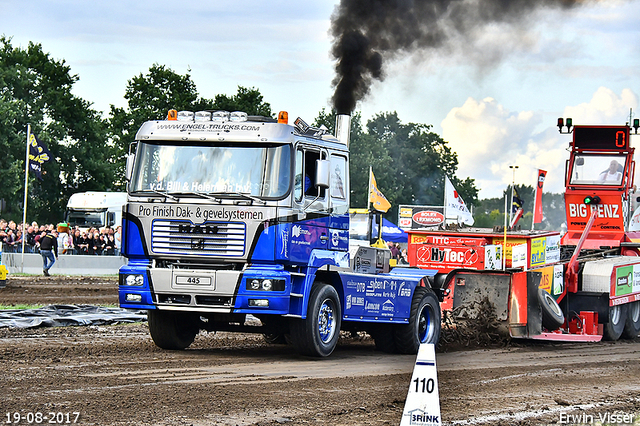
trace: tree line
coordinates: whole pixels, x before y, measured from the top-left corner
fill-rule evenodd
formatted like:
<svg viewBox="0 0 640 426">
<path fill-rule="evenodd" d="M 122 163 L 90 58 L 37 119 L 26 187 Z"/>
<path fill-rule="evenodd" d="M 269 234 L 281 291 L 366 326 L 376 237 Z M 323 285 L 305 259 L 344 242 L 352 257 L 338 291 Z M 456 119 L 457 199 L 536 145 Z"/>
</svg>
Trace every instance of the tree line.
<svg viewBox="0 0 640 426">
<path fill-rule="evenodd" d="M 275 116 L 270 106 L 258 89 L 239 86 L 235 95 L 216 94 L 213 98 L 202 97 L 188 72 L 182 76 L 163 65 L 153 64 L 146 73 L 137 75 L 129 80 L 124 91 L 126 106 L 122 108 L 111 105 L 107 114 L 94 110 L 91 103 L 74 95 L 71 90 L 80 77 L 72 74 L 65 61 L 52 58 L 40 45 L 32 42 L 25 48 L 13 47 L 9 37 L 1 36 L 0 41 L 0 147 L 4 154 L 4 165 L 0 170 L 0 199 L 5 201 L 1 215 L 8 219 L 21 220 L 23 203 L 26 132 L 27 124 L 31 124 L 32 131 L 45 143 L 55 160 L 44 164 L 42 181 L 29 177 L 28 219 L 52 223 L 61 220 L 68 199 L 73 193 L 85 191 L 122 191 L 126 189 L 124 174 L 126 155 L 138 129 L 144 121 L 164 118 L 170 109 L 198 111 L 203 110 L 244 111 L 251 115 Z M 457 178 L 457 155 L 441 137 L 432 131 L 432 125 L 417 123 L 403 123 L 396 112 L 383 112 L 364 122 L 359 114 L 353 114 L 351 125 L 351 206 L 366 207 L 370 165 L 373 170 L 379 187 L 393 206 L 386 216 L 396 223 L 398 204 L 442 205 L 444 196 L 444 177 L 448 176 L 468 206 L 482 206 L 474 180 Z M 336 112 L 322 108 L 315 119 L 315 125 L 324 125 L 333 133 Z M 482 214 L 481 222 L 490 223 Z"/>
</svg>

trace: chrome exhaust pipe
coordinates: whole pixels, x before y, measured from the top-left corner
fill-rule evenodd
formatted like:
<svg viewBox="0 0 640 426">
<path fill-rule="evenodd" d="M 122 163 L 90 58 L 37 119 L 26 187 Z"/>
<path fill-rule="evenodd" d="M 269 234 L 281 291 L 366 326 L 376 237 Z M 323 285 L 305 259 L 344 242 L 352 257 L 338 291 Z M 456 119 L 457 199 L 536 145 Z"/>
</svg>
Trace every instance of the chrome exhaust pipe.
<svg viewBox="0 0 640 426">
<path fill-rule="evenodd" d="M 337 114 L 336 119 L 336 126 L 335 135 L 337 139 L 348 147 L 350 140 L 350 126 L 351 118 L 349 114 Z"/>
</svg>

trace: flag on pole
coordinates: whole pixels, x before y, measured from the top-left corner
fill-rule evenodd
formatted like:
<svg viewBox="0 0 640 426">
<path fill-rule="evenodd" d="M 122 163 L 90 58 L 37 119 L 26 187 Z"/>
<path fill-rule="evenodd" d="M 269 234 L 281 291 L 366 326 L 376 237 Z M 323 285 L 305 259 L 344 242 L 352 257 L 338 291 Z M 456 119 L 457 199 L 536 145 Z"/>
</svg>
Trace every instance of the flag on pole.
<svg viewBox="0 0 640 426">
<path fill-rule="evenodd" d="M 474 218 L 455 188 L 449 178 L 445 175 L 445 218 L 455 218 L 457 223 L 461 222 L 467 225 L 472 226 L 474 223 Z"/>
<path fill-rule="evenodd" d="M 369 203 L 372 203 L 374 209 L 381 212 L 386 213 L 392 205 L 389 202 L 386 198 L 377 187 L 377 184 L 371 168 L 370 166 L 369 189 Z"/>
<path fill-rule="evenodd" d="M 542 190 L 547 171 L 539 169 L 538 172 L 538 178 L 536 187 L 535 206 L 533 218 L 533 223 L 541 223 L 543 218 L 543 210 L 541 196 L 542 198 Z"/>
<path fill-rule="evenodd" d="M 29 170 L 31 170 L 39 180 L 42 180 L 42 164 L 43 164 L 51 160 L 51 154 L 43 142 L 38 139 L 35 134 L 29 134 Z"/>
<path fill-rule="evenodd" d="M 514 185 L 513 189 L 512 208 L 512 214 L 515 214 L 518 210 L 523 208 L 523 201 L 519 196 L 515 187 Z"/>
</svg>

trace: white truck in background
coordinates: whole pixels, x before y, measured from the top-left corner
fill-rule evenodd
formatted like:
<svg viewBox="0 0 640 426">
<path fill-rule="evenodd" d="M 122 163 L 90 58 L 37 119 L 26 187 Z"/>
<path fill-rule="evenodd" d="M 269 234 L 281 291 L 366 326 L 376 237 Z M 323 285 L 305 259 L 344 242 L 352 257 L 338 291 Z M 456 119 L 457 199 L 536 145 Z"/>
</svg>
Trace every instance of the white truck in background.
<svg viewBox="0 0 640 426">
<path fill-rule="evenodd" d="M 65 220 L 73 230 L 76 226 L 81 230 L 87 230 L 92 227 L 100 229 L 109 226 L 116 227 L 121 224 L 122 218 L 122 208 L 127 200 L 127 192 L 106 192 L 88 191 L 90 192 L 75 193 L 69 199 L 65 215 Z"/>
</svg>

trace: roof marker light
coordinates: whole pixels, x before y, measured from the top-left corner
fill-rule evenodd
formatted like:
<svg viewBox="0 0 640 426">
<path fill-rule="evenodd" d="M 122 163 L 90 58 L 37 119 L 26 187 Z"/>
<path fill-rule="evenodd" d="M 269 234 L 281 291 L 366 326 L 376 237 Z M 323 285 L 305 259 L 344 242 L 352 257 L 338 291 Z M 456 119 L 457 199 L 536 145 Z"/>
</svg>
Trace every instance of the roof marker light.
<svg viewBox="0 0 640 426">
<path fill-rule="evenodd" d="M 195 121 L 211 121 L 211 112 L 205 111 L 199 111 L 195 113 Z"/>
<path fill-rule="evenodd" d="M 212 121 L 228 121 L 229 119 L 229 112 L 225 111 L 217 111 L 212 113 Z"/>
<path fill-rule="evenodd" d="M 288 124 L 288 112 L 286 111 L 280 111 L 278 114 L 278 123 L 283 124 Z"/>
<path fill-rule="evenodd" d="M 173 109 L 172 109 L 168 111 L 167 120 L 169 120 L 173 121 L 177 120 L 177 110 Z"/>
<path fill-rule="evenodd" d="M 180 121 L 186 121 L 190 120 L 193 121 L 194 119 L 194 112 L 190 111 L 179 111 L 178 114 L 177 119 Z"/>
<path fill-rule="evenodd" d="M 235 122 L 243 121 L 247 121 L 247 117 L 248 117 L 247 113 L 238 111 L 234 112 L 232 112 L 229 117 L 229 120 Z"/>
</svg>

